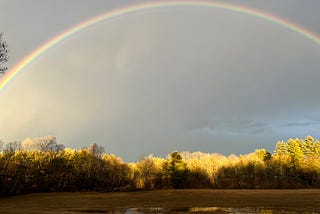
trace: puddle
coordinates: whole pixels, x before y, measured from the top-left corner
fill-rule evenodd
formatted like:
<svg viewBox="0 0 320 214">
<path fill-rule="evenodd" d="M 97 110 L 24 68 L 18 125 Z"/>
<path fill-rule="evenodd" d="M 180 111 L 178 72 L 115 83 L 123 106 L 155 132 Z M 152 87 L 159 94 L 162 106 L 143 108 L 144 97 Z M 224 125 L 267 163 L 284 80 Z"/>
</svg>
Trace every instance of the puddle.
<svg viewBox="0 0 320 214">
<path fill-rule="evenodd" d="M 88 213 L 97 214 L 147 214 L 154 213 L 159 214 L 166 213 L 171 214 L 178 213 L 176 214 L 185 213 L 193 213 L 214 214 L 230 213 L 239 214 L 259 213 L 266 214 L 276 214 L 280 213 L 282 214 L 297 213 L 301 213 L 301 211 L 290 211 L 283 209 L 271 209 L 260 207 L 245 207 L 241 208 L 221 207 L 181 207 L 177 208 L 159 207 L 141 207 L 137 208 L 132 208 L 110 209 L 93 209 L 73 210 L 69 210 L 66 212 L 73 213 L 85 213 L 90 214 Z M 312 211 L 305 211 L 302 213 L 306 214 L 317 213 Z"/>
<path fill-rule="evenodd" d="M 134 214 L 153 213 L 232 213 L 232 209 L 228 208 L 216 207 L 193 207 L 189 208 L 185 207 L 175 208 L 171 208 L 153 207 L 149 207 L 147 208 L 131 208 L 126 210 L 126 213 L 130 214 Z"/>
</svg>

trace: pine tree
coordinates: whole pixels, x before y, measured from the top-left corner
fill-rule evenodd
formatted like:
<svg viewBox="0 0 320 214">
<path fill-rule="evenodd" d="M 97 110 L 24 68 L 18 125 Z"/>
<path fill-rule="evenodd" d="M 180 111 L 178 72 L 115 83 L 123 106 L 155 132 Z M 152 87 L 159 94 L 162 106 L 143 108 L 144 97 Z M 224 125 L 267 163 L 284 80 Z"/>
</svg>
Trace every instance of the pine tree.
<svg viewBox="0 0 320 214">
<path fill-rule="evenodd" d="M 189 172 L 186 164 L 183 160 L 181 156 L 178 152 L 175 152 L 171 153 L 169 158 L 164 162 L 163 167 L 163 171 L 165 182 L 169 187 L 178 188 L 182 188 L 186 187 L 187 183 L 188 173 Z"/>
</svg>

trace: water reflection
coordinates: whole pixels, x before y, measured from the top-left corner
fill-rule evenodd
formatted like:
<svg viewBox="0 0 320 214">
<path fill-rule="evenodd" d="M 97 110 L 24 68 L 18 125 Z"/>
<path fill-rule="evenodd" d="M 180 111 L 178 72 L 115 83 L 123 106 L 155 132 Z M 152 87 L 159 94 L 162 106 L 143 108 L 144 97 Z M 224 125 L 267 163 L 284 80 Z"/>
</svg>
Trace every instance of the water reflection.
<svg viewBox="0 0 320 214">
<path fill-rule="evenodd" d="M 285 214 L 290 213 L 301 213 L 301 211 L 297 212 L 292 211 L 288 211 L 281 209 L 280 210 L 263 208 L 253 207 L 236 208 L 226 207 L 202 207 L 180 208 L 172 208 L 153 207 L 149 208 L 132 208 L 128 209 L 123 213 L 130 214 L 136 214 L 157 213 L 167 213 L 171 214 L 176 213 L 190 213 L 219 214 L 225 213 L 240 214 L 258 213 L 265 214 L 276 214 L 281 213 Z M 313 212 L 304 212 L 302 213 L 308 214 L 315 213 Z"/>
<path fill-rule="evenodd" d="M 303 213 L 305 214 L 318 213 L 314 211 L 296 211 L 283 209 L 279 209 L 259 207 L 245 207 L 241 208 L 221 207 L 181 207 L 177 208 L 157 207 L 141 207 L 139 208 L 115 209 L 111 210 L 97 209 L 75 210 L 70 210 L 68 211 L 74 213 L 78 213 L 109 214 L 146 214 L 150 213 L 163 214 L 167 213 L 168 214 L 192 213 L 217 214 L 227 213 L 240 214 L 256 213 L 267 214 L 276 214 Z"/>
</svg>

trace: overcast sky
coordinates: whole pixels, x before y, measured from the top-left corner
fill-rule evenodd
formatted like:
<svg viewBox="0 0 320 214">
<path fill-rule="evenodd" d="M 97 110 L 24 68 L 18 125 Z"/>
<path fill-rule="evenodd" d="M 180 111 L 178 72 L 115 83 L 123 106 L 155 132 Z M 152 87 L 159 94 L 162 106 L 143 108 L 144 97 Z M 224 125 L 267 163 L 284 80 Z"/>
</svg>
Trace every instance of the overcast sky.
<svg viewBox="0 0 320 214">
<path fill-rule="evenodd" d="M 261 147 L 273 152 L 276 141 L 291 138 L 303 138 L 309 135 L 320 138 L 320 95 L 319 91 L 320 69 L 320 46 L 303 36 L 274 23 L 251 16 L 220 9 L 198 8 L 166 8 L 132 14 L 100 23 L 70 37 L 48 51 L 21 72 L 0 94 L 0 139 L 6 142 L 37 136 L 53 135 L 67 147 L 80 148 L 94 142 L 105 147 L 107 153 L 113 153 L 128 161 L 135 161 L 150 153 L 163 157 L 172 150 L 214 152 L 225 154 L 247 153 Z M 11 68 L 30 52 L 65 30 L 83 21 L 110 10 L 141 2 L 137 0 L 54 0 L 0 0 L 0 31 L 10 48 L 10 61 L 7 66 Z M 290 21 L 320 35 L 320 1 L 316 0 L 271 0 L 267 1 L 237 0 L 227 2 L 258 9 Z"/>
</svg>

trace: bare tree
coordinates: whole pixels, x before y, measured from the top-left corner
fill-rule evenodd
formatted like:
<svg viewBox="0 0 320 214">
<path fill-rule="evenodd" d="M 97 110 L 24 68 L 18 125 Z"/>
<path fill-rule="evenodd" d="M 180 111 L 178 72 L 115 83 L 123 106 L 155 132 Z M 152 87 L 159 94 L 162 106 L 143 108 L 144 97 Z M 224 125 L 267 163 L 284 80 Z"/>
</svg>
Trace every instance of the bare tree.
<svg viewBox="0 0 320 214">
<path fill-rule="evenodd" d="M 2 33 L 0 33 L 0 74 L 4 74 L 7 69 L 8 68 L 3 65 L 8 61 L 8 57 L 9 59 L 8 54 L 7 44 L 6 42 L 2 40 Z"/>
<path fill-rule="evenodd" d="M 22 142 L 21 146 L 22 150 L 26 151 L 30 151 L 35 150 L 43 152 L 49 151 L 54 152 L 58 152 L 64 150 L 64 145 L 62 144 L 58 144 L 56 138 L 57 137 L 51 136 L 49 134 L 49 136 L 34 138 L 36 139 L 27 138 L 24 140 Z"/>
<path fill-rule="evenodd" d="M 91 154 L 98 157 L 102 157 L 101 156 L 105 151 L 104 147 L 102 146 L 97 145 L 99 144 L 93 143 L 86 149 L 89 151 L 90 155 Z"/>
<path fill-rule="evenodd" d="M 13 141 L 13 142 L 6 143 L 4 148 L 4 152 L 9 153 L 14 153 L 20 150 L 21 150 L 21 142 L 17 141 Z"/>
</svg>

